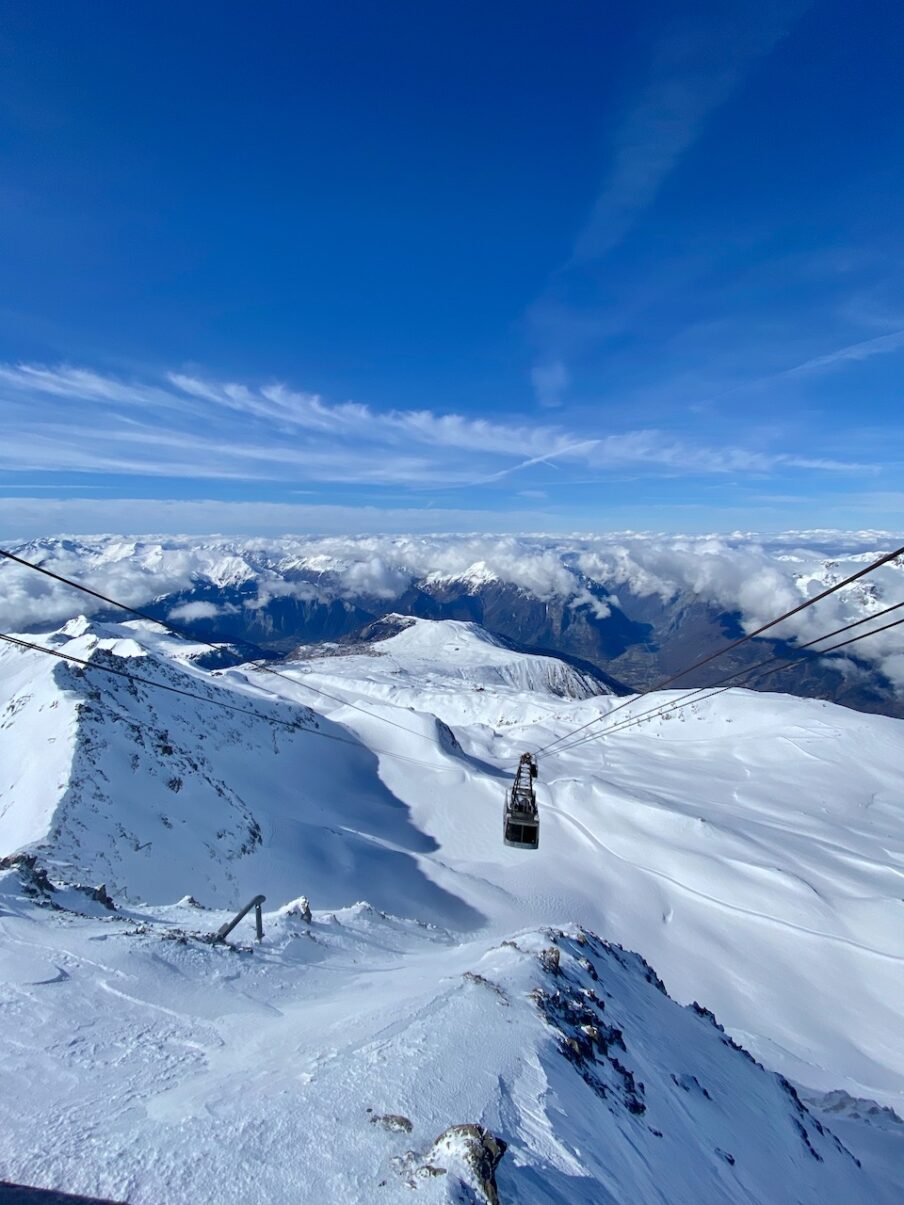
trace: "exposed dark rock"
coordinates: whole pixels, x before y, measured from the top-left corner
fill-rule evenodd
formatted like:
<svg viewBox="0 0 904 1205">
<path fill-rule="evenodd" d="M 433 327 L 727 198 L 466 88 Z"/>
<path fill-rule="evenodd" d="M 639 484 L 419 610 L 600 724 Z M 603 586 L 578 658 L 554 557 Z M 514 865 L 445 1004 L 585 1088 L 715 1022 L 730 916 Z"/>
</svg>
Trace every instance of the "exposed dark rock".
<svg viewBox="0 0 904 1205">
<path fill-rule="evenodd" d="M 556 975 L 559 973 L 560 965 L 560 953 L 557 947 L 553 946 L 546 949 L 542 950 L 538 956 L 540 963 L 544 970 L 551 974 Z"/>
<path fill-rule="evenodd" d="M 844 1145 L 833 1132 L 826 1129 L 804 1104 L 794 1086 L 782 1074 L 776 1074 L 777 1080 L 790 1099 L 796 1115 L 792 1120 L 806 1148 L 815 1160 L 822 1162 L 822 1157 L 813 1145 L 807 1127 L 811 1126 L 820 1136 L 831 1138 L 837 1150 L 845 1154 L 860 1167 L 860 1161 Z"/>
<path fill-rule="evenodd" d="M 642 1114 L 646 1109 L 643 1084 L 637 1081 L 632 1071 L 620 1061 L 614 1051 L 626 1052 L 623 1032 L 604 1019 L 605 1004 L 594 991 L 569 984 L 551 993 L 536 987 L 530 995 L 548 1022 L 560 1035 L 562 1053 L 576 1068 L 590 1088 L 603 1099 L 614 1096 L 630 1114 Z"/>
<path fill-rule="evenodd" d="M 452 1125 L 436 1138 L 428 1156 L 426 1165 L 449 1171 L 458 1171 L 459 1175 L 486 1205 L 498 1205 L 499 1198 L 495 1177 L 495 1171 L 507 1148 L 507 1144 L 482 1126 L 475 1124 Z M 462 1164 L 466 1174 L 461 1174 Z"/>
<path fill-rule="evenodd" d="M 115 911 L 116 906 L 113 900 L 106 891 L 105 883 L 93 888 L 87 886 L 77 885 L 76 889 L 81 891 L 91 899 L 99 903 L 111 911 Z"/>
<path fill-rule="evenodd" d="M 825 1115 L 845 1117 L 864 1121 L 885 1128 L 892 1128 L 904 1125 L 904 1120 L 889 1106 L 883 1106 L 872 1100 L 853 1097 L 844 1090 L 836 1089 L 822 1095 L 811 1094 L 806 1098 L 811 1110 L 817 1108 Z"/>
<path fill-rule="evenodd" d="M 369 1119 L 371 1123 L 379 1125 L 392 1132 L 411 1133 L 413 1127 L 411 1121 L 403 1115 L 397 1114 L 372 1114 Z"/>
<path fill-rule="evenodd" d="M 36 855 L 25 853 L 17 853 L 0 858 L 0 870 L 9 869 L 17 869 L 24 894 L 33 898 L 41 898 L 45 899 L 56 890 L 49 878 L 45 869 L 38 865 Z"/>
<path fill-rule="evenodd" d="M 504 1004 L 508 1004 L 508 998 L 504 990 L 497 984 L 489 980 L 480 974 L 470 971 L 463 972 L 462 978 L 466 981 L 487 989 L 495 993 Z"/>
<path fill-rule="evenodd" d="M 695 1076 L 688 1074 L 683 1074 L 679 1076 L 672 1073 L 670 1077 L 675 1084 L 686 1092 L 701 1095 L 708 1100 L 713 1099 L 707 1089 L 701 1085 Z"/>
<path fill-rule="evenodd" d="M 452 1125 L 438 1136 L 428 1151 L 422 1155 L 412 1150 L 393 1160 L 393 1166 L 409 1188 L 415 1189 L 420 1181 L 451 1174 L 468 1201 L 483 1205 L 500 1205 L 495 1177 L 496 1169 L 507 1148 L 507 1144 L 482 1126 L 474 1123 Z"/>
<path fill-rule="evenodd" d="M 392 613 L 365 625 L 355 635 L 355 640 L 368 643 L 377 643 L 397 635 L 411 626 L 414 621 L 414 617 Z"/>
</svg>

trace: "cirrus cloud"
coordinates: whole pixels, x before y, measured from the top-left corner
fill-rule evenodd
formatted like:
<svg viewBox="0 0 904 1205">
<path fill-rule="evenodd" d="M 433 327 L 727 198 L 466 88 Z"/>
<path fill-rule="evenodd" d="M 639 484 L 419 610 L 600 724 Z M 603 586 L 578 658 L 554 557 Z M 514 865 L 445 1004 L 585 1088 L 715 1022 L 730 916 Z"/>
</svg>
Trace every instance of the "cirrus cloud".
<svg viewBox="0 0 904 1205">
<path fill-rule="evenodd" d="M 4 403 L 5 431 L 0 453 L 0 467 L 12 471 L 116 475 L 298 486 L 308 484 L 427 489 L 501 485 L 510 475 L 549 466 L 608 474 L 625 470 L 659 476 L 761 475 L 796 469 L 817 473 L 865 473 L 872 465 L 811 453 L 702 443 L 651 427 L 615 432 L 435 412 L 429 409 L 379 411 L 357 402 L 329 403 L 316 393 L 299 392 L 279 383 L 255 387 L 172 372 L 162 381 L 126 381 L 77 367 L 0 366 L 0 398 Z"/>
</svg>

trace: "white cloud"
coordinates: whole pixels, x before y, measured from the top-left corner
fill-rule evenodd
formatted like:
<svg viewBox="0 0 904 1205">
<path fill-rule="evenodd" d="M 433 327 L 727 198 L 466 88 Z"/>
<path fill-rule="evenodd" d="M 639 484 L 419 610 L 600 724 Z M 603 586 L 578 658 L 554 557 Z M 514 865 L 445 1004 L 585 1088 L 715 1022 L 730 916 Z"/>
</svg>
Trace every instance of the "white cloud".
<svg viewBox="0 0 904 1205">
<path fill-rule="evenodd" d="M 882 666 L 883 671 L 888 678 L 899 692 L 904 694 L 904 653 L 895 651 L 883 659 Z"/>
<path fill-rule="evenodd" d="M 820 471 L 861 471 L 865 466 L 826 458 L 698 444 L 651 428 L 595 436 L 551 425 L 496 421 L 422 410 L 378 412 L 357 403 L 328 404 L 315 394 L 294 392 L 279 384 L 258 389 L 171 373 L 168 386 L 125 382 L 80 369 L 22 365 L 0 369 L 0 385 L 5 391 L 6 426 L 0 452 L 0 467 L 13 471 L 112 474 L 251 482 L 273 481 L 294 489 L 308 482 L 417 489 L 492 484 L 534 467 L 552 464 L 562 468 L 587 467 L 604 473 L 625 466 L 652 473 L 767 473 L 791 467 Z"/>
<path fill-rule="evenodd" d="M 271 571 L 266 570 L 260 573 L 257 582 L 257 596 L 244 602 L 245 607 L 250 610 L 258 610 L 264 608 L 275 598 L 291 598 L 305 602 L 329 601 L 328 597 L 315 585 L 309 581 L 284 580 Z"/>
<path fill-rule="evenodd" d="M 892 353 L 904 347 L 904 329 L 895 332 L 864 341 L 844 346 L 824 355 L 806 361 L 779 374 L 785 376 L 801 375 L 834 369 L 851 362 L 858 362 L 872 357 L 876 355 Z"/>
<path fill-rule="evenodd" d="M 628 331 L 635 340 L 653 299 L 698 285 L 698 252 L 681 238 L 662 239 L 662 230 L 651 229 L 646 240 L 647 252 L 655 248 L 649 271 L 636 263 L 628 285 L 602 264 L 642 221 L 677 168 L 700 139 L 712 115 L 727 103 L 760 61 L 784 38 L 808 7 L 811 0 L 764 0 L 755 6 L 726 4 L 712 7 L 702 23 L 691 9 L 680 18 L 647 22 L 652 37 L 648 67 L 629 74 L 637 83 L 622 105 L 609 105 L 606 124 L 613 130 L 598 190 L 574 238 L 569 258 L 553 272 L 542 294 L 529 309 L 528 319 L 539 348 L 541 365 L 556 364 L 565 372 L 591 348 L 597 351 L 615 335 Z"/>
<path fill-rule="evenodd" d="M 221 614 L 227 609 L 211 602 L 201 601 L 195 601 L 182 604 L 169 611 L 167 618 L 178 621 L 183 620 L 189 622 L 202 619 L 209 619 Z"/>
<path fill-rule="evenodd" d="M 99 374 L 87 369 L 63 365 L 53 367 L 26 364 L 0 365 L 0 381 L 19 390 L 81 401 L 90 400 L 100 402 L 144 406 L 151 405 L 176 406 L 177 402 L 167 391 L 158 387 L 126 382 Z"/>
<path fill-rule="evenodd" d="M 437 415 L 431 410 L 374 412 L 369 406 L 356 403 L 327 404 L 319 395 L 294 391 L 281 384 L 266 386 L 257 391 L 238 384 L 219 385 L 171 373 L 169 379 L 181 389 L 198 398 L 258 417 L 278 421 L 287 425 L 331 435 L 353 435 L 357 438 L 387 441 L 402 435 L 417 443 L 446 448 L 512 453 L 513 448 L 525 451 L 554 449 L 568 442 L 568 437 L 553 428 L 506 424 L 454 414 Z"/>
<path fill-rule="evenodd" d="M 538 402 L 545 407 L 555 407 L 561 405 L 562 395 L 570 383 L 570 375 L 564 363 L 560 359 L 547 363 L 535 365 L 531 373 L 531 379 Z"/>
<path fill-rule="evenodd" d="M 160 597 L 184 591 L 198 582 L 256 584 L 258 607 L 279 596 L 311 601 L 371 597 L 391 602 L 412 583 L 429 578 L 499 579 L 545 600 L 560 598 L 575 606 L 590 606 L 601 619 L 609 611 L 606 601 L 596 599 L 589 587 L 593 582 L 616 594 L 658 595 L 667 601 L 681 592 L 737 613 L 748 632 L 863 566 L 878 553 L 903 542 L 902 537 L 879 532 L 839 533 L 825 531 L 759 537 L 750 534 L 679 536 L 629 532 L 604 535 L 335 535 L 240 539 L 172 537 L 133 539 L 106 537 L 66 541 L 43 541 L 30 552 L 55 570 L 136 607 Z M 5 630 L 26 630 L 103 608 L 70 589 L 10 562 L 0 562 L 0 626 Z M 770 634 L 791 640 L 810 640 L 904 597 L 904 567 L 889 565 L 852 587 L 801 613 Z M 883 670 L 899 687 L 904 687 L 900 630 L 892 630 L 855 646 L 850 653 Z M 206 601 L 175 608 L 172 616 L 184 619 L 213 617 L 218 608 Z"/>
<path fill-rule="evenodd" d="M 621 122 L 614 142 L 611 165 L 604 184 L 575 243 L 571 264 L 578 264 L 603 256 L 624 239 L 640 212 L 649 206 L 676 165 L 698 138 L 709 115 L 727 100 L 758 58 L 770 51 L 786 33 L 805 6 L 799 3 L 765 4 L 750 13 L 733 14 L 726 6 L 721 12 L 721 19 L 703 30 L 683 21 L 679 33 L 670 24 L 653 51 L 649 77 Z"/>
<path fill-rule="evenodd" d="M 97 591 L 131 606 L 140 607 L 157 597 L 186 590 L 192 585 L 193 556 L 188 548 L 175 548 L 170 556 L 162 557 L 155 554 L 148 560 L 142 556 L 135 541 L 110 540 L 102 545 L 79 544 L 57 546 L 52 556 L 54 573 L 88 583 Z M 27 630 L 36 625 L 55 624 L 80 614 L 90 614 L 110 609 L 103 603 L 23 567 L 5 561 L 0 564 L 0 626 L 5 630 Z"/>
<path fill-rule="evenodd" d="M 804 457 L 784 452 L 776 453 L 759 452 L 735 446 L 711 447 L 696 445 L 656 430 L 639 430 L 617 435 L 611 435 L 584 445 L 586 462 L 592 467 L 627 467 L 640 464 L 657 465 L 687 474 L 770 473 L 781 467 L 800 468 L 829 472 L 856 472 L 873 471 L 875 466 L 826 458 Z"/>
</svg>

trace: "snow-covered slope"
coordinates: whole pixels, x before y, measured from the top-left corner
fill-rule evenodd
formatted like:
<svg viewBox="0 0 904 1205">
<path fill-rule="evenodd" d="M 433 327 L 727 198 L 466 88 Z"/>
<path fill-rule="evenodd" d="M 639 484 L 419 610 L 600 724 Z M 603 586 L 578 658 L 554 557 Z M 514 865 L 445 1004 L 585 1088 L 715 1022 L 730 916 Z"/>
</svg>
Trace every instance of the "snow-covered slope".
<svg viewBox="0 0 904 1205">
<path fill-rule="evenodd" d="M 213 929 L 224 916 L 183 905 L 150 918 L 118 914 L 80 921 L 61 913 L 41 914 L 13 871 L 0 876 L 0 932 L 5 948 L 3 1002 L 16 1019 L 16 1041 L 3 1040 L 5 1091 L 21 1105 L 4 1116 L 0 1153 L 3 1175 L 151 1205 L 167 1200 L 355 1205 L 369 1201 L 495 1202 L 537 1205 L 636 1201 L 821 1205 L 894 1202 L 896 1189 L 804 1107 L 789 1084 L 751 1060 L 702 1009 L 676 1005 L 643 960 L 578 928 L 519 932 L 504 941 L 469 940 L 385 916 L 361 905 L 305 920 L 293 906 L 265 916 L 265 945 L 242 953 L 189 936 Z"/>
<path fill-rule="evenodd" d="M 374 754 L 353 735 L 303 706 L 274 700 L 264 688 L 229 689 L 213 675 L 167 658 L 158 651 L 168 646 L 138 624 L 129 629 L 76 627 L 76 637 L 41 638 L 48 644 L 147 679 L 147 684 L 82 669 L 4 645 L 0 650 L 0 675 L 10 674 L 0 739 L 0 854 L 27 847 L 67 878 L 104 884 L 116 898 L 165 901 L 193 893 L 212 903 L 231 905 L 258 891 L 288 899 L 304 890 L 331 904 L 346 902 L 349 883 L 387 908 L 449 923 L 470 924 L 473 914 L 465 904 L 434 886 L 419 869 L 418 856 L 435 848 L 435 843 L 410 823 L 405 805 L 381 784 Z M 422 731 L 437 736 L 437 721 L 431 716 L 420 719 Z M 147 652 L 130 633 L 149 643 Z"/>
<path fill-rule="evenodd" d="M 475 623 L 450 620 L 440 622 L 390 614 L 364 631 L 364 636 L 377 635 L 371 644 L 330 647 L 327 651 L 350 661 L 340 672 L 367 679 L 373 691 L 399 684 L 403 690 L 412 683 L 429 692 L 438 691 L 452 694 L 463 689 L 491 690 L 508 695 L 528 692 L 565 698 L 582 699 L 613 692 L 600 680 L 573 667 L 558 658 L 514 651 L 510 646 Z M 356 653 L 375 659 L 368 662 L 350 660 Z M 323 650 L 313 647 L 313 660 L 323 656 Z"/>
<path fill-rule="evenodd" d="M 646 1004 L 647 974 L 631 962 L 616 992 L 617 955 L 590 952 L 627 1047 L 616 1059 L 646 1085 L 647 1114 L 626 1112 L 615 1065 L 603 1059 L 604 1094 L 591 1086 L 596 1067 L 548 1060 L 559 1013 L 534 995 L 542 929 L 575 921 L 643 954 L 681 1005 L 699 999 L 764 1064 L 818 1093 L 836 1089 L 900 1108 L 904 1095 L 904 724 L 812 701 L 734 691 L 540 762 L 541 848 L 533 855 L 501 844 L 502 799 L 516 758 L 613 709 L 622 700 L 562 688 L 574 671 L 507 649 L 470 624 L 418 621 L 362 650 L 283 663 L 278 677 L 247 666 L 208 673 L 149 625 L 75 626 L 41 640 L 201 697 L 194 700 L 7 648 L 0 661 L 0 855 L 27 846 L 56 879 L 106 886 L 119 902 L 147 916 L 152 931 L 125 938 L 126 927 L 0 902 L 0 951 L 10 971 L 6 1001 L 21 1028 L 2 1053 L 26 1074 L 42 1042 L 56 1052 L 43 1070 L 68 1085 L 40 1182 L 151 1201 L 198 1188 L 197 1149 L 218 1116 L 231 1136 L 209 1166 L 238 1186 L 260 1149 L 258 1200 L 368 1200 L 354 1158 L 398 1188 L 390 1158 L 410 1147 L 422 1156 L 446 1125 L 480 1121 L 513 1145 L 498 1169 L 502 1200 L 895 1200 L 798 1112 L 789 1094 L 769 1076 L 749 1081 L 703 1056 L 680 1008 Z M 226 916 L 159 907 L 190 893 L 207 905 L 235 908 L 260 891 L 270 906 L 306 893 L 316 909 L 341 909 L 360 899 L 414 922 L 385 921 L 358 910 L 310 930 L 272 916 L 263 948 L 245 957 L 202 946 L 159 945 L 158 921 L 210 930 Z M 0 1089 L 1 1120 L 16 1124 L 3 1147 L 0 1174 L 24 1175 L 28 1135 L 47 1099 L 16 1121 L 18 1096 Z M 408 1139 L 348 1120 L 358 1099 L 378 1113 L 407 1113 L 417 1128 Z M 308 1174 L 320 1195 L 296 1196 L 298 1165 L 284 1153 L 311 1139 Z M 594 990 L 571 945 L 562 938 L 569 993 Z M 103 1155 L 72 1168 L 100 1112 Z M 124 1178 L 104 1178 L 98 1166 L 118 1149 Z M 152 1060 L 128 1036 L 132 1026 L 151 1035 Z M 442 1194 L 444 1177 L 425 1177 L 418 1191 Z M 254 1100 L 256 1121 L 243 1120 L 242 1098 Z M 101 1105 L 125 1081 L 108 1120 Z M 500 943 L 514 935 L 526 958 Z M 809 1154 L 794 1115 L 823 1163 Z M 648 710 L 657 695 L 619 713 Z M 76 1047 L 64 1029 L 78 1016 Z"/>
<path fill-rule="evenodd" d="M 456 894 L 460 893 L 492 923 L 547 922 L 552 916 L 577 918 L 646 955 L 681 1000 L 703 999 L 768 1063 L 819 1088 L 846 1087 L 852 1094 L 901 1103 L 904 1083 L 904 725 L 898 720 L 865 716 L 826 703 L 734 690 L 540 762 L 541 846 L 536 857 L 505 849 L 500 842 L 500 806 L 506 783 L 522 750 L 539 748 L 623 702 L 606 696 L 575 702 L 541 694 L 453 688 L 445 677 L 392 672 L 395 656 L 382 659 L 330 658 L 282 667 L 298 686 L 273 678 L 274 690 L 313 706 L 353 729 L 364 741 L 430 761 L 439 751 L 336 701 L 344 698 L 404 724 L 425 709 L 450 726 L 464 755 L 426 774 L 389 757 L 381 758 L 381 774 L 388 788 L 408 805 L 415 826 L 435 838 L 440 850 L 426 862 L 427 874 Z M 677 691 L 649 697 L 619 713 L 619 719 L 682 695 Z M 844 981 L 846 990 L 826 1010 L 825 985 Z M 421 629 L 441 646 L 443 623 Z M 335 699 L 320 698 L 305 687 L 330 690 Z"/>
</svg>

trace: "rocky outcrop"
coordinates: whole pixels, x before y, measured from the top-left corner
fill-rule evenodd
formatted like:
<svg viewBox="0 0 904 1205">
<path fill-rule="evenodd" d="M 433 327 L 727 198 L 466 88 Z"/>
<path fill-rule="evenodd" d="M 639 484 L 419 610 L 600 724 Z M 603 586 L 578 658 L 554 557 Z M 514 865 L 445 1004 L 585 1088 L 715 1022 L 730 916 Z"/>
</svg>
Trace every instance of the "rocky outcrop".
<svg viewBox="0 0 904 1205">
<path fill-rule="evenodd" d="M 414 1188 L 421 1182 L 438 1176 L 451 1175 L 470 1191 L 473 1199 L 481 1205 L 500 1205 L 495 1175 L 496 1170 L 507 1148 L 504 1141 L 477 1123 L 453 1124 L 437 1137 L 427 1152 L 421 1156 L 411 1151 L 395 1161 L 396 1170 L 404 1177 L 408 1186 Z"/>
</svg>

